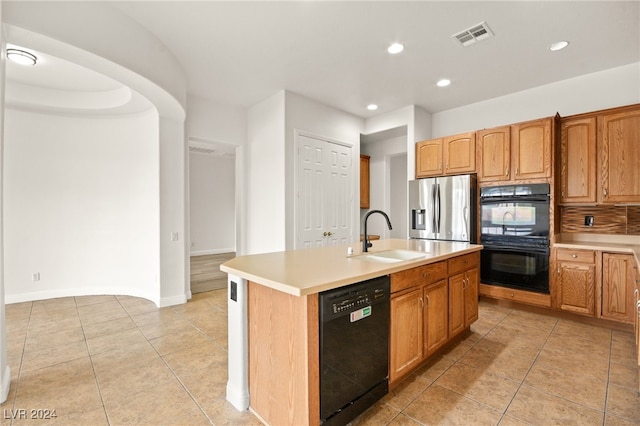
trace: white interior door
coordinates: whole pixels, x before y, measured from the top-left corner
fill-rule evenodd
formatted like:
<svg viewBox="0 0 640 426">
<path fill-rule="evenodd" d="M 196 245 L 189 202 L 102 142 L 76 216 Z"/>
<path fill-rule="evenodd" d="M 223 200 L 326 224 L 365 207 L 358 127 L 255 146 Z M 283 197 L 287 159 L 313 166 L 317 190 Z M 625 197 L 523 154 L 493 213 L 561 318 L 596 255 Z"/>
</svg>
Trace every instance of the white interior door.
<svg viewBox="0 0 640 426">
<path fill-rule="evenodd" d="M 297 218 L 297 234 L 296 248 L 304 248 L 347 243 L 352 241 L 353 203 L 352 162 L 351 147 L 305 135 L 298 134 L 298 154 L 297 163 L 298 167 L 297 200 L 296 212 Z"/>
</svg>

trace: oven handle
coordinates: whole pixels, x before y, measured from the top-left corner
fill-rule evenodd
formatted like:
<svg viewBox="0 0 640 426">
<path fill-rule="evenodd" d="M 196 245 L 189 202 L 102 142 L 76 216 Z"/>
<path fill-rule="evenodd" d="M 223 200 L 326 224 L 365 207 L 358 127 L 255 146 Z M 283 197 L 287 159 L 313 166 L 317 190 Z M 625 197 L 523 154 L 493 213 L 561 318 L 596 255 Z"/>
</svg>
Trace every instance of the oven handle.
<svg viewBox="0 0 640 426">
<path fill-rule="evenodd" d="M 480 199 L 481 204 L 487 204 L 505 202 L 537 201 L 546 202 L 550 201 L 550 197 L 546 195 L 539 195 L 535 196 L 510 196 L 506 197 L 502 196 L 481 196 Z"/>
<path fill-rule="evenodd" d="M 483 250 L 492 251 L 490 250 L 498 251 L 515 252 L 520 253 L 524 252 L 529 253 L 545 254 L 549 254 L 549 247 L 523 247 L 511 246 L 493 245 L 484 243 L 480 243 L 483 245 Z"/>
</svg>

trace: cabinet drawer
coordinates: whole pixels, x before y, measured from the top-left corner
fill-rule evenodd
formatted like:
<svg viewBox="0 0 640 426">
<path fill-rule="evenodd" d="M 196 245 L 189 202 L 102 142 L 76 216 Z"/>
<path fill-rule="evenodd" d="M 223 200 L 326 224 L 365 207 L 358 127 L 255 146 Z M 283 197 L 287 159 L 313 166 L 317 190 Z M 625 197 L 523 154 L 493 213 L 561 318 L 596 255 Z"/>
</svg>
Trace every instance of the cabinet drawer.
<svg viewBox="0 0 640 426">
<path fill-rule="evenodd" d="M 453 275 L 459 273 L 479 264 L 479 252 L 475 252 L 469 254 L 456 257 L 448 260 L 448 271 L 449 275 Z"/>
<path fill-rule="evenodd" d="M 447 277 L 447 265 L 445 261 L 444 261 L 422 266 L 391 274 L 391 293 L 409 288 L 413 286 L 433 283 Z"/>
<path fill-rule="evenodd" d="M 556 261 L 566 261 L 588 263 L 595 263 L 595 252 L 591 250 L 585 250 L 563 249 L 556 249 Z"/>
</svg>

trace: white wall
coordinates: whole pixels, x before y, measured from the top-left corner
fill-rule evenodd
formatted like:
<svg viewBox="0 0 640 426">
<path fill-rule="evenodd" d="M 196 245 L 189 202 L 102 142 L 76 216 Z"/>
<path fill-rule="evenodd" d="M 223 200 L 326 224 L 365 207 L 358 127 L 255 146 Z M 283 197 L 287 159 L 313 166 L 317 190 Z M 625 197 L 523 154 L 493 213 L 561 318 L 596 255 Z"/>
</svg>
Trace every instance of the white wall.
<svg viewBox="0 0 640 426">
<path fill-rule="evenodd" d="M 190 153 L 189 177 L 190 185 L 190 229 L 191 255 L 199 255 L 230 252 L 235 252 L 235 158 L 221 157 L 196 153 Z"/>
<path fill-rule="evenodd" d="M 432 118 L 433 138 L 530 120 L 555 115 L 558 111 L 561 116 L 565 116 L 625 105 L 640 103 L 640 62 L 554 83 L 493 99 L 433 114 Z"/>
<path fill-rule="evenodd" d="M 224 105 L 193 95 L 189 95 L 187 101 L 187 109 L 186 128 L 188 137 L 192 139 L 225 143 L 240 146 L 246 142 L 247 136 L 247 110 L 244 108 Z"/>
<path fill-rule="evenodd" d="M 406 191 L 407 184 L 406 169 L 407 141 L 407 135 L 396 136 L 396 137 L 363 143 L 360 148 L 362 153 L 370 156 L 370 210 L 360 210 L 360 223 L 363 228 L 363 218 L 368 211 L 376 209 L 382 210 L 389 215 L 394 230 L 402 226 L 402 217 L 391 215 L 392 192 Z M 383 217 L 376 214 L 368 218 L 367 229 L 368 234 L 376 234 L 384 238 L 390 238 L 391 234 Z M 391 165 L 392 159 L 400 155 L 405 162 L 405 169 L 404 183 L 396 188 L 397 180 L 392 186 Z"/>
<path fill-rule="evenodd" d="M 244 233 L 246 254 L 252 254 L 285 250 L 286 221 L 285 214 L 285 91 L 280 91 L 271 97 L 250 108 L 248 112 L 248 137 L 242 170 L 247 171 L 244 191 L 246 195 L 245 212 L 246 227 Z"/>
<path fill-rule="evenodd" d="M 5 290 L 7 303 L 66 296 L 92 294 L 127 294 L 145 297 L 159 304 L 159 206 L 158 117 L 155 111 L 136 116 L 104 118 L 49 115 L 6 108 L 5 135 L 4 205 Z M 34 273 L 40 273 L 40 281 L 31 280 Z"/>
<path fill-rule="evenodd" d="M 407 172 L 407 157 L 406 153 L 390 157 L 390 202 L 389 211 L 392 218 L 392 223 L 393 229 L 390 233 L 390 238 L 408 239 L 408 195 Z"/>
<path fill-rule="evenodd" d="M 11 378 L 10 369 L 8 363 L 5 311 L 4 269 L 3 250 L 4 244 L 0 244 L 0 403 L 5 402 L 8 396 Z M 4 186 L 3 182 L 4 168 L 4 105 L 5 95 L 4 91 L 5 79 L 5 56 L 3 53 L 0 57 L 0 241 L 3 241 L 3 232 L 4 224 L 3 215 Z M 5 39 L 4 26 L 2 25 L 3 9 L 3 4 L 0 2 L 0 51 L 4 53 L 6 44 Z"/>
</svg>

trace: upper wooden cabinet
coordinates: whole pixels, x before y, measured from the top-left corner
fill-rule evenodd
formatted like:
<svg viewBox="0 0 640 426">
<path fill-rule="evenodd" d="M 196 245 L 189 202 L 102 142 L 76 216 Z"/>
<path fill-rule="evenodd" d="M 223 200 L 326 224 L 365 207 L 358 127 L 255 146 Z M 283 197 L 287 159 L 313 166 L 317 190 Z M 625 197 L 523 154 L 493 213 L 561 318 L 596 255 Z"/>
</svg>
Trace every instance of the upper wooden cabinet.
<svg viewBox="0 0 640 426">
<path fill-rule="evenodd" d="M 478 163 L 478 180 L 482 182 L 510 180 L 510 167 L 511 159 L 510 155 L 511 139 L 511 130 L 510 125 L 498 128 L 481 130 L 476 133 L 479 154 Z"/>
<path fill-rule="evenodd" d="M 424 141 L 416 143 L 416 178 L 420 178 L 434 176 L 438 176 L 443 174 L 443 165 L 442 161 L 443 151 L 443 139 L 436 139 L 432 140 Z"/>
<path fill-rule="evenodd" d="M 455 174 L 472 173 L 476 172 L 476 135 L 472 132 L 443 138 L 419 142 L 416 145 L 416 178 L 420 178 L 450 174 Z"/>
<path fill-rule="evenodd" d="M 443 138 L 443 157 L 445 170 L 445 174 L 455 174 L 472 173 L 476 172 L 476 136 L 474 132 Z"/>
<path fill-rule="evenodd" d="M 596 142 L 597 126 L 596 117 L 589 117 L 565 120 L 561 122 L 560 153 L 560 202 L 564 204 L 573 203 L 596 203 L 597 199 L 596 188 Z"/>
<path fill-rule="evenodd" d="M 370 156 L 360 155 L 360 209 L 366 209 L 370 208 Z"/>
<path fill-rule="evenodd" d="M 512 125 L 512 144 L 511 148 L 512 154 L 512 169 L 513 179 L 520 180 L 551 177 L 552 173 L 553 146 L 552 141 L 553 134 L 552 130 L 554 122 L 554 118 L 546 118 Z"/>
<path fill-rule="evenodd" d="M 503 182 L 547 178 L 552 176 L 554 118 L 546 118 L 492 129 L 481 130 L 477 132 L 478 150 L 478 181 L 483 182 Z"/>
<path fill-rule="evenodd" d="M 601 179 L 601 199 L 603 203 L 617 203 L 640 202 L 640 107 L 634 109 L 616 113 L 612 112 L 599 116 L 600 156 L 601 163 L 600 167 Z"/>
</svg>

